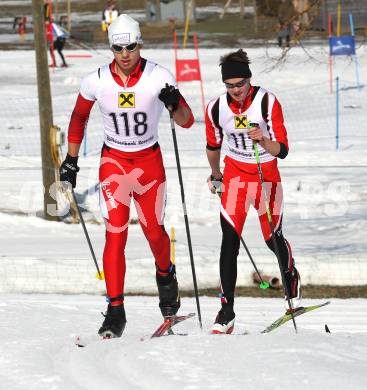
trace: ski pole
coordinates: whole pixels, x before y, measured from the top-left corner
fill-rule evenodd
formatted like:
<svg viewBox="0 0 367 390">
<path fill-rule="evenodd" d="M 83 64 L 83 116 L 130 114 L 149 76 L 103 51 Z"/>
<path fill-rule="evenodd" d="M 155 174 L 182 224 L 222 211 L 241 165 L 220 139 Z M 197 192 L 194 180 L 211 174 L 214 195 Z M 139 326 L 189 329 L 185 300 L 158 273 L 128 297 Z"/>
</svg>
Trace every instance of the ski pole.
<svg viewBox="0 0 367 390">
<path fill-rule="evenodd" d="M 74 190 L 72 188 L 72 194 L 78 213 L 83 229 L 85 236 L 89 246 L 89 248 L 97 270 L 97 278 L 101 280 L 103 280 L 104 279 L 103 274 L 100 270 L 98 265 L 94 251 L 88 234 L 80 208 L 77 202 Z"/>
<path fill-rule="evenodd" d="M 185 225 L 188 244 L 189 249 L 190 259 L 193 281 L 194 288 L 199 322 L 201 330 L 202 328 L 202 324 L 200 307 L 198 290 L 196 276 L 193 254 L 191 240 L 187 211 L 186 207 L 184 189 L 181 169 L 178 148 L 175 127 L 172 110 L 172 108 L 168 107 L 169 114 L 175 152 L 175 156 L 180 186 L 182 203 L 184 214 Z"/>
<path fill-rule="evenodd" d="M 258 276 L 261 283 L 260 284 L 260 288 L 262 289 L 266 289 L 270 286 L 268 282 L 263 280 L 261 275 L 246 244 L 241 234 L 240 236 L 240 240 L 251 262 Z M 219 198 L 221 198 L 221 192 L 216 190 L 217 195 L 218 193 Z"/>
<path fill-rule="evenodd" d="M 283 286 L 287 301 L 289 309 L 292 319 L 295 331 L 297 334 L 297 327 L 294 316 L 292 307 L 289 296 L 290 296 L 289 289 L 285 281 L 285 277 L 283 268 L 281 263 L 279 250 L 275 236 L 272 218 L 270 211 L 269 204 L 266 191 L 265 184 L 263 177 L 260 160 L 257 142 L 253 142 L 253 148 L 255 152 L 256 161 L 263 193 L 264 194 L 264 198 L 267 216 L 269 222 L 271 233 L 271 237 L 274 247 L 275 253 L 277 258 L 282 280 Z"/>
</svg>

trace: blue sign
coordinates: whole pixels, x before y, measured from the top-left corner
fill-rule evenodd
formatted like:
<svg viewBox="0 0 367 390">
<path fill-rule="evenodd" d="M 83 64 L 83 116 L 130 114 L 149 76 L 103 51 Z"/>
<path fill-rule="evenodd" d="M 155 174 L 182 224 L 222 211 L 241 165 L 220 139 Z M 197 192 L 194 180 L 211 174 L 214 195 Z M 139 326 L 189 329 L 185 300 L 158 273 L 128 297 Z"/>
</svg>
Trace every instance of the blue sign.
<svg viewBox="0 0 367 390">
<path fill-rule="evenodd" d="M 344 55 L 355 55 L 355 37 L 353 36 L 342 36 L 336 37 L 334 36 L 329 38 L 330 54 L 331 56 Z"/>
</svg>

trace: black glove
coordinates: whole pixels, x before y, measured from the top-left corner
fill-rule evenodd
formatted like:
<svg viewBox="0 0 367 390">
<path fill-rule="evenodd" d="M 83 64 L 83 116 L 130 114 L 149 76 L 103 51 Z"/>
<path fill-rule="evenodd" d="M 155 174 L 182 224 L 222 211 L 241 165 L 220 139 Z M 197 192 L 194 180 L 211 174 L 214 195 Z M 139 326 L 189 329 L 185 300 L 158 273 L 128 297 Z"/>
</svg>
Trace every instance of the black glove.
<svg viewBox="0 0 367 390">
<path fill-rule="evenodd" d="M 161 91 L 158 97 L 164 104 L 167 109 L 172 111 L 173 112 L 178 108 L 181 95 L 180 94 L 179 90 L 174 87 L 173 85 L 169 85 L 167 84 Z"/>
<path fill-rule="evenodd" d="M 77 166 L 78 158 L 79 157 L 73 157 L 68 154 L 67 153 L 66 157 L 59 170 L 60 176 L 60 181 L 69 183 L 72 187 L 73 188 L 75 188 L 76 184 L 77 171 L 78 172 L 79 171 L 79 167 Z"/>
</svg>

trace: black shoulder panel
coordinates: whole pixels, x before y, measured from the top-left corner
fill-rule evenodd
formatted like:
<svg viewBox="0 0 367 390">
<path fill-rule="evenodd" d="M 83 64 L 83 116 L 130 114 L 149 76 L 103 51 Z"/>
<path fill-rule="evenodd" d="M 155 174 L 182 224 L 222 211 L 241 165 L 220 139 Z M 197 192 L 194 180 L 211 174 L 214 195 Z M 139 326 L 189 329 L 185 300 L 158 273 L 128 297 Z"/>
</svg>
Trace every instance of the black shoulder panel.
<svg viewBox="0 0 367 390">
<path fill-rule="evenodd" d="M 268 94 L 266 93 L 263 97 L 261 103 L 262 116 L 265 122 L 268 122 L 268 118 L 267 120 L 268 114 Z"/>
<path fill-rule="evenodd" d="M 254 85 L 252 94 L 251 99 L 252 103 L 253 102 L 255 98 L 255 97 L 258 92 L 260 88 L 259 86 L 255 86 Z"/>
<path fill-rule="evenodd" d="M 212 108 L 211 112 L 213 121 L 216 127 L 222 131 L 222 129 L 220 125 L 219 124 L 219 103 L 220 99 L 218 98 L 212 107 Z"/>
<path fill-rule="evenodd" d="M 145 58 L 141 58 L 141 70 L 144 71 L 147 61 Z"/>
</svg>

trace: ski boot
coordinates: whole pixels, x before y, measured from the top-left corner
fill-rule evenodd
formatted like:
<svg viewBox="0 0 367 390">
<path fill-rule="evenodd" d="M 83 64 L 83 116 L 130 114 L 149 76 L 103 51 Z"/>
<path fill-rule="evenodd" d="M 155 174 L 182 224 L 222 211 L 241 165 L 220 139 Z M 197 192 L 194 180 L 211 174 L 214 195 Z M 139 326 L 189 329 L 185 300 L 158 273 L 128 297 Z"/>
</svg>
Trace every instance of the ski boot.
<svg viewBox="0 0 367 390">
<path fill-rule="evenodd" d="M 292 309 L 297 309 L 300 305 L 302 296 L 300 275 L 295 267 L 293 267 L 292 270 L 289 269 L 285 271 L 285 274 L 284 274 L 288 292 L 289 292 L 290 296 L 289 296 Z M 285 298 L 285 305 L 288 312 L 289 309 L 288 302 L 286 296 Z"/>
<path fill-rule="evenodd" d="M 211 329 L 211 334 L 230 334 L 233 332 L 235 319 L 235 314 L 233 310 L 233 305 L 223 304 L 221 309 L 218 313 L 216 317 L 215 321 Z"/>
<path fill-rule="evenodd" d="M 178 285 L 176 277 L 175 266 L 172 264 L 170 270 L 168 274 L 164 276 L 160 274 L 157 269 L 156 276 L 156 280 L 158 288 L 159 296 L 159 306 L 162 314 L 164 318 L 169 317 L 175 315 L 180 307 L 180 297 L 178 289 Z"/>
<path fill-rule="evenodd" d="M 123 304 L 112 306 L 111 303 L 108 306 L 107 313 L 103 314 L 105 318 L 101 327 L 97 333 L 104 338 L 112 338 L 121 337 L 126 324 L 126 317 L 124 308 Z"/>
</svg>

